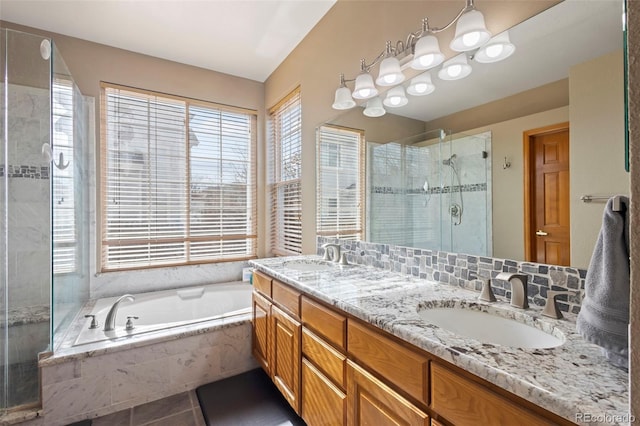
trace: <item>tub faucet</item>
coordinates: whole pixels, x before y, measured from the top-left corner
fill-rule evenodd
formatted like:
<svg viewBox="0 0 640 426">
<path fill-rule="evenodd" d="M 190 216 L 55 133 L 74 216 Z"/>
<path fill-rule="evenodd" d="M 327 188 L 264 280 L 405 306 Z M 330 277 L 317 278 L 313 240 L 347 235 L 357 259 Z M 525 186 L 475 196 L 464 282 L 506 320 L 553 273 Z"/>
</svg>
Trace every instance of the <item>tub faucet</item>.
<svg viewBox="0 0 640 426">
<path fill-rule="evenodd" d="M 529 307 L 528 302 L 528 276 L 524 274 L 501 272 L 494 278 L 501 280 L 508 281 L 511 285 L 511 300 L 510 302 L 511 306 L 517 307 L 522 309 L 526 309 Z"/>
<path fill-rule="evenodd" d="M 327 243 L 321 246 L 325 250 L 323 260 L 327 261 L 331 261 L 338 262 L 341 258 L 341 246 L 338 244 Z"/>
<path fill-rule="evenodd" d="M 135 297 L 130 294 L 125 294 L 116 300 L 111 307 L 106 317 L 105 322 L 104 331 L 113 331 L 115 328 L 115 323 L 117 311 L 120 303 L 124 300 L 130 301 L 134 301 Z"/>
</svg>

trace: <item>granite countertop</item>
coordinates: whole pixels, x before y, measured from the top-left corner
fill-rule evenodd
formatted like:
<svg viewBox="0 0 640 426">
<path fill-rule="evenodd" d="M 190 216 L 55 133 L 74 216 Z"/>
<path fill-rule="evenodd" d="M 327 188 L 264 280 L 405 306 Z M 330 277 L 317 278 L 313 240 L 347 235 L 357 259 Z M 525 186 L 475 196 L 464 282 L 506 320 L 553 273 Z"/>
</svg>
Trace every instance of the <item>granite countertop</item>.
<svg viewBox="0 0 640 426">
<path fill-rule="evenodd" d="M 297 256 L 295 257 L 260 259 L 250 261 L 253 267 L 318 299 L 394 335 L 498 386 L 569 420 L 581 424 L 604 425 L 628 424 L 628 373 L 607 363 L 599 347 L 584 340 L 575 331 L 576 315 L 567 314 L 560 321 L 547 318 L 541 320 L 563 334 L 566 340 L 560 347 L 546 349 L 527 349 L 482 343 L 472 339 L 461 337 L 424 321 L 418 314 L 418 308 L 443 300 L 456 300 L 462 305 L 477 301 L 479 293 L 381 269 L 361 265 L 335 266 L 329 270 L 315 271 L 302 271 L 289 268 L 285 264 L 290 261 L 310 262 L 321 259 L 317 256 Z M 535 321 L 540 319 L 541 308 L 533 306 L 525 312 Z M 510 306 L 505 300 L 491 304 L 502 310 L 524 312 Z"/>
</svg>

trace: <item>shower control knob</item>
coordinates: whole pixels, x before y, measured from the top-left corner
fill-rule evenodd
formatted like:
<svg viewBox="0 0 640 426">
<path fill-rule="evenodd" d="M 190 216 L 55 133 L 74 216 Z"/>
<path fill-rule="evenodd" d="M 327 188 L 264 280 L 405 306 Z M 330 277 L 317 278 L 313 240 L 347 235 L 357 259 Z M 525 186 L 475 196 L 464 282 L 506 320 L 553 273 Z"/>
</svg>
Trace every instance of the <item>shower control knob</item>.
<svg viewBox="0 0 640 426">
<path fill-rule="evenodd" d="M 94 329 L 99 327 L 99 324 L 95 317 L 95 315 L 89 314 L 84 316 L 86 317 L 84 318 L 91 318 L 91 322 L 89 328 L 90 329 Z"/>
<path fill-rule="evenodd" d="M 133 320 L 136 319 L 136 320 L 140 318 L 137 316 L 127 316 L 127 320 L 125 328 L 127 330 L 133 330 L 135 327 L 133 323 Z"/>
</svg>

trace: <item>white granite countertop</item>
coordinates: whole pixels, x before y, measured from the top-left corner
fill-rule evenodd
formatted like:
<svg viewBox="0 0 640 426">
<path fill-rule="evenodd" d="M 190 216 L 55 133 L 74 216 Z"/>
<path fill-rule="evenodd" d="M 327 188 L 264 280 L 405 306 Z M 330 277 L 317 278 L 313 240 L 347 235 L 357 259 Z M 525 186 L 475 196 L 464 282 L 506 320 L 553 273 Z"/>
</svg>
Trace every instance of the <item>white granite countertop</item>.
<svg viewBox="0 0 640 426">
<path fill-rule="evenodd" d="M 424 321 L 418 314 L 419 309 L 444 300 L 457 300 L 461 305 L 477 302 L 478 293 L 451 286 L 376 268 L 357 265 L 341 267 L 337 266 L 325 271 L 301 271 L 285 267 L 287 262 L 293 260 L 306 261 L 319 260 L 319 256 L 298 256 L 294 257 L 261 259 L 250 261 L 253 267 L 316 298 L 390 333 L 502 388 L 578 424 L 603 425 L 628 424 L 628 373 L 608 363 L 598 347 L 584 340 L 575 331 L 575 315 L 565 314 L 565 319 L 555 320 L 544 317 L 542 321 L 565 336 L 566 342 L 558 347 L 546 349 L 526 349 L 484 343 L 459 336 Z M 520 314 L 525 311 L 510 307 L 508 303 L 500 300 L 491 305 Z M 540 322 L 540 308 L 535 306 L 526 311 L 533 322 Z"/>
</svg>

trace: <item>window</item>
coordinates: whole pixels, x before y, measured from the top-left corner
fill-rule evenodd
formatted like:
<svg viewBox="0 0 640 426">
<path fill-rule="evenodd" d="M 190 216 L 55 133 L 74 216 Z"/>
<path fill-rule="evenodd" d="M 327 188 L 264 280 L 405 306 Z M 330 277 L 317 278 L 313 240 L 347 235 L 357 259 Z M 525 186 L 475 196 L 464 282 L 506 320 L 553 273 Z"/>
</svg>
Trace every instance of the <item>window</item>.
<svg viewBox="0 0 640 426">
<path fill-rule="evenodd" d="M 76 272 L 77 267 L 78 249 L 75 203 L 74 198 L 75 194 L 74 179 L 75 168 L 74 159 L 74 100 L 73 81 L 56 76 L 53 81 L 52 88 L 52 150 L 54 157 L 51 166 L 53 218 L 53 273 L 57 275 Z M 63 154 L 63 164 L 60 163 L 59 154 Z M 56 167 L 53 163 L 57 163 L 61 167 Z"/>
<path fill-rule="evenodd" d="M 271 220 L 272 234 L 271 249 L 274 254 L 279 255 L 300 254 L 302 250 L 302 225 L 301 220 L 302 210 L 301 187 L 301 115 L 300 92 L 298 88 L 269 111 L 270 136 L 270 167 Z"/>
<path fill-rule="evenodd" d="M 359 130 L 327 126 L 321 126 L 318 132 L 317 149 L 317 175 L 318 179 L 317 200 L 317 236 L 329 236 L 350 239 L 362 239 L 364 235 L 363 229 L 364 179 L 364 133 Z"/>
<path fill-rule="evenodd" d="M 256 256 L 256 112 L 102 83 L 101 189 L 102 271 L 117 270 L 247 259 Z"/>
</svg>

